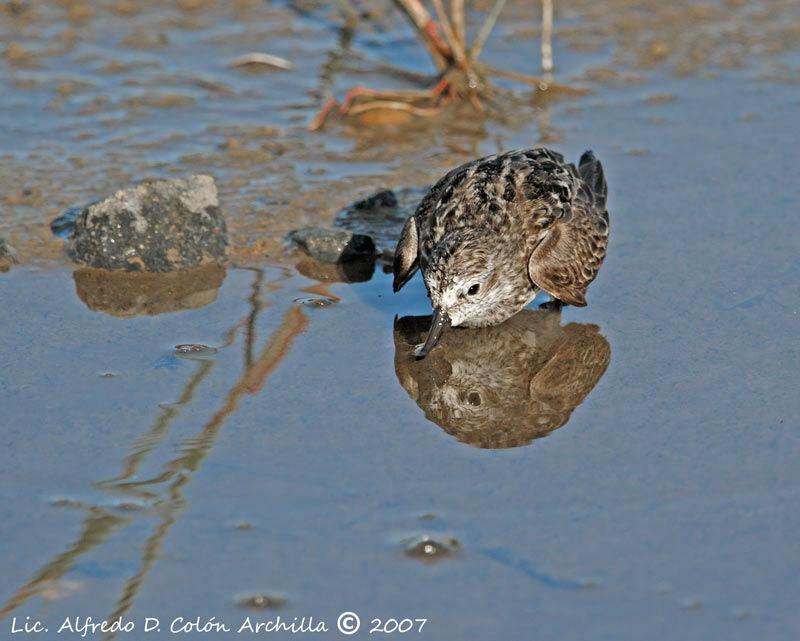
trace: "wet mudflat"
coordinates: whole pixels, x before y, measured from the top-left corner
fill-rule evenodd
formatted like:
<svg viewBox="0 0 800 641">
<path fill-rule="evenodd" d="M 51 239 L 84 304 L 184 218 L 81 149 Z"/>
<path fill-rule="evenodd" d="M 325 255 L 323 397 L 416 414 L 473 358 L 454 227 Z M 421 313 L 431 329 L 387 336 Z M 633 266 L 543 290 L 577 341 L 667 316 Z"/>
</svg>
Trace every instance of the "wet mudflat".
<svg viewBox="0 0 800 641">
<path fill-rule="evenodd" d="M 288 87 L 265 116 L 257 103 L 275 75 L 235 75 L 241 94 L 229 104 L 190 106 L 180 119 L 149 123 L 156 139 L 193 126 L 197 135 L 136 151 L 129 121 L 119 154 L 104 155 L 84 140 L 62 137 L 75 113 L 43 109 L 42 136 L 22 116 L 4 130 L 3 178 L 6 212 L 0 230 L 18 250 L 20 264 L 0 276 L 0 423 L 5 445 L 0 461 L 0 536 L 4 542 L 0 638 L 29 616 L 48 625 L 47 639 L 70 616 L 133 620 L 137 629 L 118 638 L 142 639 L 145 616 L 159 618 L 165 639 L 174 618 L 224 621 L 234 632 L 245 620 L 315 618 L 335 634 L 336 619 L 345 609 L 359 613 L 365 638 L 373 618 L 428 619 L 422 631 L 402 635 L 433 639 L 795 639 L 798 631 L 800 465 L 798 342 L 800 307 L 795 149 L 788 136 L 798 113 L 797 51 L 766 52 L 767 39 L 746 38 L 739 70 L 726 68 L 733 44 L 707 51 L 697 74 L 682 75 L 706 51 L 685 32 L 694 57 L 669 51 L 670 33 L 641 19 L 635 42 L 650 58 L 630 60 L 637 48 L 622 41 L 611 60 L 602 28 L 590 29 L 578 14 L 555 50 L 585 80 L 601 76 L 590 95 L 531 109 L 526 124 L 482 122 L 465 132 L 438 129 L 423 143 L 360 138 L 337 124 L 314 136 L 301 130 L 318 106 L 293 74 L 281 77 Z M 364 283 L 329 282 L 285 252 L 284 232 L 310 222 L 331 224 L 342 206 L 379 188 L 428 185 L 447 167 L 482 153 L 544 142 L 574 159 L 589 146 L 604 163 L 610 187 L 611 243 L 587 308 L 548 315 L 533 306 L 510 326 L 469 338 L 463 331 L 445 338 L 427 367 L 407 359 L 415 320 L 430 311 L 419 276 L 396 296 L 380 266 Z M 225 270 L 207 270 L 179 283 L 117 285 L 70 265 L 46 225 L 64 209 L 109 193 L 146 173 L 183 175 L 200 170 L 215 174 L 233 237 L 232 259 Z M 27 98 L 46 93 L 48 65 L 81 65 L 62 53 L 42 68 L 5 66 L 3 73 L 43 83 L 0 97 L 4 126 Z M 186 56 L 204 47 L 231 49 L 224 22 L 165 32 Z M 47 131 L 84 165 L 28 154 L 48 144 Z M 327 22 L 270 9 L 311 35 L 328 32 Z M 372 45 L 381 53 L 412 48 L 383 34 Z M 121 25 L 118 13 L 97 12 L 88 24 Z M 207 108 L 213 120 L 227 112 L 224 134 L 198 117 Z M 199 10 L 175 14 L 203 24 L 217 14 Z M 87 116 L 82 125 L 105 141 L 105 125 Z M 575 38 L 598 39 L 600 48 L 584 53 Z M 503 57 L 506 45 L 499 38 L 486 55 Z M 118 44 L 103 30 L 110 43 L 95 45 L 104 57 Z M 259 139 L 250 135 L 256 125 L 278 128 Z M 295 62 L 316 69 L 323 52 Z M 764 3 L 762 23 L 783 5 Z M 292 57 L 276 40 L 269 52 Z M 717 7 L 694 20 L 713 22 Z"/>
</svg>

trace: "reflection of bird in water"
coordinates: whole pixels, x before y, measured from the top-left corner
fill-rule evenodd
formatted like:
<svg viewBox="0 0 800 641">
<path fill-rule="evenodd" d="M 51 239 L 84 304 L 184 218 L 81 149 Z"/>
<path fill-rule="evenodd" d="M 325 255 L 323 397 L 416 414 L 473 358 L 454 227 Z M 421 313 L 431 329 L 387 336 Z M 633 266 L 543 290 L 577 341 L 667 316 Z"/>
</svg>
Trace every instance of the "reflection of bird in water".
<svg viewBox="0 0 800 641">
<path fill-rule="evenodd" d="M 596 325 L 572 323 L 561 326 L 559 311 L 524 310 L 503 324 L 485 328 L 463 329 L 443 334 L 440 347 L 423 360 L 417 359 L 413 351 L 430 324 L 430 317 L 404 317 L 395 322 L 395 370 L 401 385 L 424 411 L 427 418 L 461 441 L 481 448 L 506 448 L 524 446 L 566 424 L 572 412 L 586 397 L 603 375 L 610 361 L 610 347 Z"/>
</svg>

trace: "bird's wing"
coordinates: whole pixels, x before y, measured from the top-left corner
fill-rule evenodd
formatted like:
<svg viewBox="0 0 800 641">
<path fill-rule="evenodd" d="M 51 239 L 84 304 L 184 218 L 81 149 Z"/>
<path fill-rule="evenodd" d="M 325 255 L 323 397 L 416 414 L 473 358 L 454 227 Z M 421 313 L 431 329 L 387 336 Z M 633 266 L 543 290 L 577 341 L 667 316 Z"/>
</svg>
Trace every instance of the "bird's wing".
<svg viewBox="0 0 800 641">
<path fill-rule="evenodd" d="M 531 281 L 546 292 L 564 302 L 577 306 L 586 306 L 585 294 L 589 285 L 595 277 L 605 257 L 608 235 L 608 224 L 601 216 L 574 215 L 570 219 L 555 222 L 547 238 L 532 252 L 528 262 L 528 271 Z"/>
</svg>

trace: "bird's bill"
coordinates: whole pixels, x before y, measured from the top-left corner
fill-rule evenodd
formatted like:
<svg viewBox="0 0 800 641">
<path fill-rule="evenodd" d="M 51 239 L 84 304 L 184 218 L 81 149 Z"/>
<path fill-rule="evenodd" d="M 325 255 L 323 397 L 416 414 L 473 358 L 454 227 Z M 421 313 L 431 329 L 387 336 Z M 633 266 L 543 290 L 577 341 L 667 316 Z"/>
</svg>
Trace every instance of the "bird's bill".
<svg viewBox="0 0 800 641">
<path fill-rule="evenodd" d="M 424 343 L 416 347 L 414 351 L 415 356 L 419 359 L 424 358 L 438 343 L 441 335 L 445 327 L 450 325 L 450 320 L 446 311 L 439 307 L 434 310 L 432 322 L 430 329 Z"/>
</svg>

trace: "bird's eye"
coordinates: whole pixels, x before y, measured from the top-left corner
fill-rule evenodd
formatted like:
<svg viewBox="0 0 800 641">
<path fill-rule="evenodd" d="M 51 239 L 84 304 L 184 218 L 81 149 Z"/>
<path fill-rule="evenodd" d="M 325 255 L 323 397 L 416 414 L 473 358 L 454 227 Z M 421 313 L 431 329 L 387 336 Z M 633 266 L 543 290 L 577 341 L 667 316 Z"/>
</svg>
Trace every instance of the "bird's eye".
<svg viewBox="0 0 800 641">
<path fill-rule="evenodd" d="M 476 284 L 471 285 L 467 291 L 467 294 L 471 296 L 476 294 L 479 291 L 480 285 L 476 283 Z"/>
<path fill-rule="evenodd" d="M 467 395 L 467 401 L 471 406 L 476 407 L 481 405 L 481 399 L 480 395 L 476 392 L 472 392 Z"/>
</svg>

